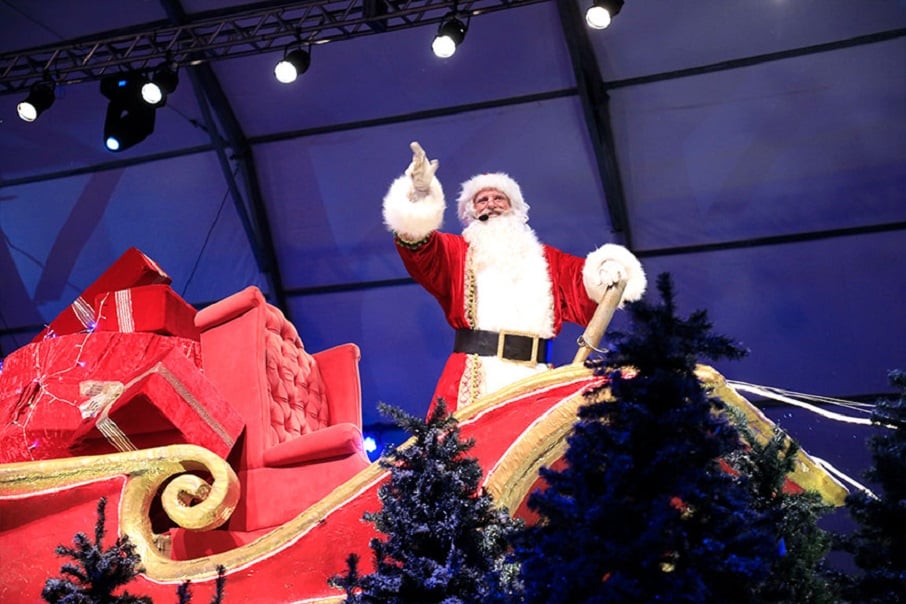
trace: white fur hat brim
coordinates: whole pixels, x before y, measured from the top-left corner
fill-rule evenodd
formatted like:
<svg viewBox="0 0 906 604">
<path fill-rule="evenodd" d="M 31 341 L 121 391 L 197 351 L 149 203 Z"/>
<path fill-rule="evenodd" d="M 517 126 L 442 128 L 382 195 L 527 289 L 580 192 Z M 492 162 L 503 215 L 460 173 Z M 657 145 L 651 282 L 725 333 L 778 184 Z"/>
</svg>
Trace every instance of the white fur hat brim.
<svg viewBox="0 0 906 604">
<path fill-rule="evenodd" d="M 458 203 L 458 215 L 463 225 L 467 225 L 476 219 L 473 203 L 474 197 L 481 191 L 487 189 L 495 189 L 504 193 L 509 199 L 513 211 L 527 221 L 529 206 L 524 200 L 519 184 L 505 173 L 488 173 L 477 175 L 462 183 Z"/>
</svg>

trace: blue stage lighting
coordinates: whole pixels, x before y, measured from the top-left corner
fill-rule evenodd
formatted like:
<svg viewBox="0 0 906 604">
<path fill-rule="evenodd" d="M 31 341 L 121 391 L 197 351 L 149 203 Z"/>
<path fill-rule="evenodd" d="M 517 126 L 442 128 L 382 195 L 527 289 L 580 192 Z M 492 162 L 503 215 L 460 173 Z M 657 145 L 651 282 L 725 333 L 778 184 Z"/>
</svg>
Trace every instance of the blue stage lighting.
<svg viewBox="0 0 906 604">
<path fill-rule="evenodd" d="M 366 452 L 370 454 L 375 452 L 377 449 L 377 442 L 375 438 L 371 436 L 366 436 L 364 439 L 364 448 Z"/>
</svg>

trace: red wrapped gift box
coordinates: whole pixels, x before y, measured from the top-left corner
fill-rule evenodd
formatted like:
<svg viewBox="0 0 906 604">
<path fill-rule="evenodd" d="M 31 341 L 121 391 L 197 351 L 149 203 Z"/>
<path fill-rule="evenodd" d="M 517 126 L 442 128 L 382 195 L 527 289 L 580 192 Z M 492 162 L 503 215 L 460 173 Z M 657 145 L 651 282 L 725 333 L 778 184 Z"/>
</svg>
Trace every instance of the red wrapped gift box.
<svg viewBox="0 0 906 604">
<path fill-rule="evenodd" d="M 99 294 L 94 301 L 94 308 L 96 315 L 96 331 L 118 331 L 123 333 L 138 332 L 148 332 L 200 340 L 200 332 L 193 322 L 197 311 L 180 297 L 168 284 L 153 284 Z"/>
<path fill-rule="evenodd" d="M 172 279 L 157 264 L 135 247 L 127 250 L 69 306 L 64 310 L 31 341 L 36 342 L 52 335 L 61 335 L 77 333 L 86 329 L 93 329 L 96 319 L 94 311 L 91 305 L 97 295 L 105 292 L 158 283 L 169 284 Z"/>
<path fill-rule="evenodd" d="M 69 446 L 74 432 L 84 420 L 80 407 L 87 397 L 81 393 L 83 384 L 117 382 L 125 384 L 143 373 L 170 354 L 179 354 L 195 367 L 201 366 L 200 342 L 194 340 L 149 333 L 96 332 L 65 335 L 29 344 L 11 353 L 4 359 L 0 379 L 0 463 L 70 457 Z"/>
<path fill-rule="evenodd" d="M 90 416 L 74 431 L 69 451 L 77 455 L 91 455 L 177 444 L 196 444 L 226 458 L 243 429 L 244 421 L 204 375 L 191 361 L 178 354 L 170 354 L 149 369 L 125 384 L 114 382 L 94 382 L 82 384 L 83 395 L 88 397 L 80 406 L 85 414 Z"/>
</svg>

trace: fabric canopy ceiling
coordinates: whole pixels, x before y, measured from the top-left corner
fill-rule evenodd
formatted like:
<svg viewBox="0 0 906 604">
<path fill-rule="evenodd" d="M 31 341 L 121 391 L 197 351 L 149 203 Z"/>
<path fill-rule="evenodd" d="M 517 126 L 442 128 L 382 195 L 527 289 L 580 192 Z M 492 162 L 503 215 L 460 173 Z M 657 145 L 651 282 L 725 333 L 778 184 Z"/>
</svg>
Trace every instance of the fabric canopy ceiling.
<svg viewBox="0 0 906 604">
<path fill-rule="evenodd" d="M 864 399 L 889 391 L 887 371 L 906 367 L 906 269 L 906 4 L 893 0 L 699 0 L 691 2 L 628 1 L 607 30 L 588 30 L 582 16 L 588 0 L 458 4 L 473 11 L 465 39 L 455 56 L 441 61 L 430 52 L 431 38 L 451 2 L 230 2 L 207 0 L 44 2 L 6 0 L 0 4 L 0 274 L 0 357 L 22 346 L 129 247 L 139 247 L 172 275 L 176 291 L 198 308 L 255 284 L 290 317 L 311 352 L 352 340 L 361 347 L 365 423 L 379 423 L 378 400 L 423 415 L 453 337 L 433 299 L 408 279 L 381 220 L 380 199 L 409 161 L 408 143 L 417 139 L 440 164 L 439 176 L 451 198 L 462 181 L 480 171 L 505 171 L 519 181 L 531 209 L 530 220 L 542 240 L 580 256 L 608 240 L 634 249 L 650 276 L 672 274 L 681 314 L 706 308 L 718 332 L 739 340 L 751 351 L 747 359 L 717 367 L 729 378 L 803 392 Z M 95 41 L 218 20 L 236 26 L 242 14 L 321 10 L 320 19 L 333 8 L 359 25 L 311 34 L 311 68 L 292 85 L 276 83 L 272 67 L 288 42 L 275 37 L 234 56 L 213 48 L 196 65 L 180 64 L 180 80 L 147 140 L 117 155 L 105 150 L 101 141 L 106 104 L 86 50 Z M 36 78 L 13 75 L 41 73 L 41 47 L 57 47 L 85 60 L 84 70 L 70 70 L 57 87 L 57 101 L 32 124 L 16 119 L 16 106 Z M 361 21 L 376 6 L 392 11 L 421 10 L 417 17 L 382 28 Z M 556 363 L 571 361 L 579 328 L 569 327 L 555 344 Z M 459 229 L 452 206 L 444 228 Z"/>
</svg>

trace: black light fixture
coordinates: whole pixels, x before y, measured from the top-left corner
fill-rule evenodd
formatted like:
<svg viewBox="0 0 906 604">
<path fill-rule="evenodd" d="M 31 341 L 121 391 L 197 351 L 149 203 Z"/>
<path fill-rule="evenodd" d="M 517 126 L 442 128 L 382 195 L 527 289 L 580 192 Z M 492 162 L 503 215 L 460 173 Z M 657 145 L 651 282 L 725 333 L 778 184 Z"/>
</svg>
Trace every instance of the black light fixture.
<svg viewBox="0 0 906 604">
<path fill-rule="evenodd" d="M 310 55 L 309 51 L 297 47 L 292 50 L 288 47 L 284 52 L 284 56 L 275 66 L 274 73 L 277 80 L 282 83 L 291 83 L 295 81 L 298 76 L 306 72 L 310 65 Z"/>
<path fill-rule="evenodd" d="M 110 76 L 101 80 L 101 91 L 109 100 L 104 126 L 104 143 L 106 148 L 113 152 L 123 151 L 146 139 L 154 130 L 156 110 L 155 106 L 147 104 L 141 97 L 141 89 L 148 79 L 134 71 Z"/>
<path fill-rule="evenodd" d="M 604 29 L 609 25 L 612 19 L 619 13 L 623 6 L 625 0 L 595 0 L 594 4 L 586 11 L 586 22 L 588 26 L 597 29 Z"/>
<path fill-rule="evenodd" d="M 450 13 L 442 20 L 437 33 L 432 43 L 432 49 L 435 55 L 440 58 L 447 58 L 453 55 L 459 45 L 464 39 L 467 29 L 467 25 L 457 18 L 454 13 Z"/>
<path fill-rule="evenodd" d="M 55 99 L 54 86 L 52 82 L 37 82 L 32 86 L 26 99 L 17 104 L 17 113 L 21 120 L 28 122 L 33 122 L 46 110 L 52 105 Z"/>
<path fill-rule="evenodd" d="M 178 84 L 178 77 L 175 66 L 165 65 L 161 65 L 154 73 L 151 78 L 145 80 L 141 85 L 140 91 L 142 99 L 150 105 L 157 107 L 165 106 L 168 95 L 175 91 Z"/>
</svg>

